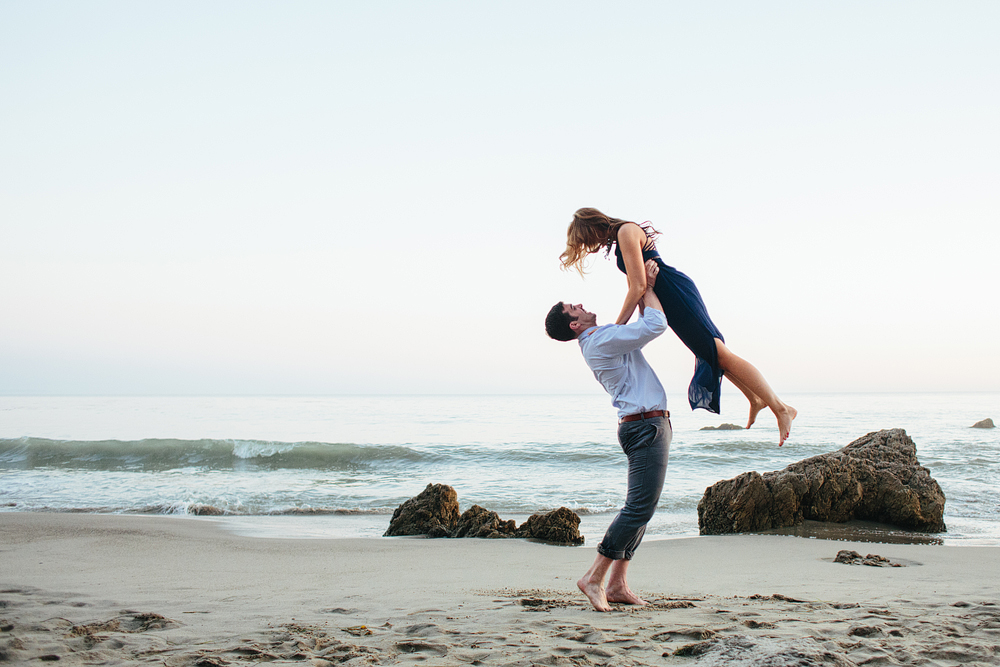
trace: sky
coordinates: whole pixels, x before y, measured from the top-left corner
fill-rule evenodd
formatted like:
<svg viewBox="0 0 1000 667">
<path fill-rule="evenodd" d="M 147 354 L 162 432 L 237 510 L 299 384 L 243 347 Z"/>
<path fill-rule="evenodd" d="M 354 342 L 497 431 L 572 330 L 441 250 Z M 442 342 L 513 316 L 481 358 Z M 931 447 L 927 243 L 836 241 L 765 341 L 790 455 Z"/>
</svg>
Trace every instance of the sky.
<svg viewBox="0 0 1000 667">
<path fill-rule="evenodd" d="M 543 332 L 544 313 L 558 300 L 578 302 L 612 323 L 626 292 L 625 277 L 602 255 L 593 256 L 586 279 L 558 267 L 567 225 L 577 207 L 594 206 L 618 218 L 653 222 L 664 261 L 693 277 L 730 348 L 756 365 L 779 393 L 838 391 L 1000 391 L 998 288 L 1000 284 L 1000 4 L 993 2 L 313 2 L 68 2 L 8 0 L 0 4 L 0 395 L 600 393 L 575 344 L 550 341 Z M 668 392 L 684 392 L 693 366 L 692 354 L 669 332 L 645 349 Z"/>
</svg>

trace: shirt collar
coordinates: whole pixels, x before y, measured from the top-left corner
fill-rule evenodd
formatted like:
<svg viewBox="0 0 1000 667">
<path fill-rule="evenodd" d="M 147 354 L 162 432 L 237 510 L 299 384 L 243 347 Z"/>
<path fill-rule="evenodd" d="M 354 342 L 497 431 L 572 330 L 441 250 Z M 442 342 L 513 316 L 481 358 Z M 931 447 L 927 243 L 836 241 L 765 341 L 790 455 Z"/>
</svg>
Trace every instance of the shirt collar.
<svg viewBox="0 0 1000 667">
<path fill-rule="evenodd" d="M 579 342 L 581 343 L 588 337 L 598 330 L 600 327 L 596 325 L 589 328 L 582 333 L 578 337 Z"/>
</svg>

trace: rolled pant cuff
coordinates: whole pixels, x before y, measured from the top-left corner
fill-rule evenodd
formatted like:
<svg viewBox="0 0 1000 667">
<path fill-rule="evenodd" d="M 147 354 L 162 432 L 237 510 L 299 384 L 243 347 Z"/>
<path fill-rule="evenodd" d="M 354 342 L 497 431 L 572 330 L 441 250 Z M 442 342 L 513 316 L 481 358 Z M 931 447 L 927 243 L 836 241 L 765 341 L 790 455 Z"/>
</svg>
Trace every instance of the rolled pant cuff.
<svg viewBox="0 0 1000 667">
<path fill-rule="evenodd" d="M 633 553 L 629 553 L 623 550 L 619 550 L 617 551 L 605 548 L 602 544 L 598 544 L 597 549 L 598 553 L 603 556 L 612 560 L 631 560 L 633 556 Z"/>
</svg>

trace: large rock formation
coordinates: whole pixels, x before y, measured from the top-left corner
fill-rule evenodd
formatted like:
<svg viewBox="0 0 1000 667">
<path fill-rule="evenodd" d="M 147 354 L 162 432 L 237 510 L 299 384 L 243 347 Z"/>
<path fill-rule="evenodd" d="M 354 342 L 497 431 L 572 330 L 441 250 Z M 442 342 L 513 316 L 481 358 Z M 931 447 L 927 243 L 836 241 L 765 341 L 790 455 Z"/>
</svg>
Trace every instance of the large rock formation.
<svg viewBox="0 0 1000 667">
<path fill-rule="evenodd" d="M 439 484 L 428 484 L 424 491 L 400 505 L 394 512 L 384 536 L 427 535 L 431 537 L 448 537 L 457 525 L 459 518 L 459 508 L 456 491 L 451 486 Z"/>
<path fill-rule="evenodd" d="M 451 537 L 460 538 L 466 537 L 475 538 L 501 538 L 513 536 L 517 526 L 513 520 L 502 520 L 497 513 L 486 509 L 478 505 L 473 505 L 461 515 L 455 528 L 451 533 Z"/>
<path fill-rule="evenodd" d="M 987 418 L 974 424 L 971 428 L 996 428 L 992 418 Z"/>
<path fill-rule="evenodd" d="M 855 519 L 886 523 L 917 531 L 945 532 L 943 517 L 945 497 L 939 485 L 917 461 L 915 444 L 902 429 L 890 429 L 867 434 L 838 451 L 809 458 L 791 465 L 781 471 L 765 473 L 747 472 L 729 480 L 720 481 L 707 489 L 698 505 L 699 528 L 702 535 L 747 532 L 797 525 L 805 519 L 830 522 L 844 522 Z"/>
<path fill-rule="evenodd" d="M 518 528 L 515 534 L 516 537 L 530 538 L 552 543 L 571 545 L 579 545 L 584 543 L 584 538 L 579 532 L 580 519 L 577 514 L 565 507 L 561 507 L 545 514 L 534 514 Z"/>
</svg>

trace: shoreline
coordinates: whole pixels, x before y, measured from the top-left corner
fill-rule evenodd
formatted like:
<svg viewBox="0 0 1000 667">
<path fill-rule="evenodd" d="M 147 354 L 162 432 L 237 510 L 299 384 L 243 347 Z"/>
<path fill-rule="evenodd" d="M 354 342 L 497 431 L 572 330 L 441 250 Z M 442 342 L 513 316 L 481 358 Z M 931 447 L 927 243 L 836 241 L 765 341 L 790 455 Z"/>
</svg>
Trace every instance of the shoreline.
<svg viewBox="0 0 1000 667">
<path fill-rule="evenodd" d="M 782 655 L 793 649 L 843 656 L 845 665 L 882 655 L 916 664 L 948 664 L 942 646 L 968 664 L 996 662 L 1000 649 L 1000 547 L 854 543 L 774 535 L 711 536 L 650 541 L 641 546 L 629 571 L 631 586 L 652 603 L 647 607 L 617 606 L 610 614 L 595 613 L 574 585 L 593 559 L 594 547 L 559 547 L 521 540 L 335 539 L 263 539 L 237 536 L 201 518 L 109 515 L 0 513 L 0 628 L 0 649 L 14 661 L 52 655 L 71 665 L 96 660 L 148 660 L 171 665 L 223 664 L 256 651 L 284 659 L 299 654 L 321 667 L 327 662 L 358 664 L 400 664 L 423 656 L 441 664 L 525 664 L 575 657 L 605 664 L 660 664 L 691 659 L 671 656 L 684 646 L 702 645 L 703 655 Z M 833 563 L 842 548 L 882 555 L 904 567 L 883 568 Z"/>
<path fill-rule="evenodd" d="M 256 514 L 204 515 L 187 514 L 90 512 L 53 510 L 40 511 L 0 510 L 0 514 L 19 514 L 164 518 L 181 519 L 215 524 L 228 534 L 258 539 L 382 539 L 392 513 L 335 512 L 319 514 Z M 828 523 L 806 520 L 801 525 L 766 530 L 746 535 L 789 535 L 803 538 L 874 544 L 928 544 L 958 547 L 1000 547 L 1000 539 L 961 532 L 926 533 L 910 531 L 892 525 L 856 520 L 840 523 Z M 585 547 L 599 542 L 616 511 L 580 514 L 580 532 L 586 539 Z M 684 539 L 703 537 L 696 532 L 676 533 L 656 532 L 658 519 L 662 520 L 665 513 L 658 512 L 647 531 L 644 542 Z M 509 514 L 502 518 L 514 520 L 519 525 L 528 519 L 529 514 Z"/>
</svg>

